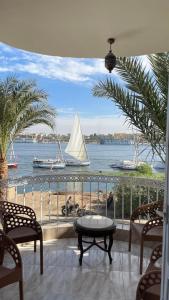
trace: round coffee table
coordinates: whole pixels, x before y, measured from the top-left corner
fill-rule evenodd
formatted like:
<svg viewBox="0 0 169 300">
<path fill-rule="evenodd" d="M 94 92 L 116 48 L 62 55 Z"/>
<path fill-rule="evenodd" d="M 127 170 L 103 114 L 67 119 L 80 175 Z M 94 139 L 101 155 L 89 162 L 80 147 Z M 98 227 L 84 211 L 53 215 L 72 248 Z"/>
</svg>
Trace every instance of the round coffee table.
<svg viewBox="0 0 169 300">
<path fill-rule="evenodd" d="M 111 219 L 109 218 L 98 215 L 86 215 L 88 216 L 83 216 L 77 219 L 74 223 L 74 228 L 78 235 L 78 248 L 80 249 L 80 253 L 79 264 L 82 265 L 83 253 L 84 253 L 88 250 L 94 245 L 98 247 L 102 250 L 108 253 L 110 264 L 112 263 L 111 250 L 113 243 L 113 235 L 116 231 L 116 227 Z M 93 241 L 87 241 L 83 240 L 83 237 L 91 237 Z M 83 247 L 83 243 L 86 243 L 90 245 L 84 249 Z M 96 238 L 101 238 L 101 237 L 105 239 L 97 241 L 96 242 Z M 108 247 L 106 241 L 107 237 L 109 238 L 109 242 Z M 100 245 L 100 243 L 104 243 L 104 247 Z"/>
</svg>

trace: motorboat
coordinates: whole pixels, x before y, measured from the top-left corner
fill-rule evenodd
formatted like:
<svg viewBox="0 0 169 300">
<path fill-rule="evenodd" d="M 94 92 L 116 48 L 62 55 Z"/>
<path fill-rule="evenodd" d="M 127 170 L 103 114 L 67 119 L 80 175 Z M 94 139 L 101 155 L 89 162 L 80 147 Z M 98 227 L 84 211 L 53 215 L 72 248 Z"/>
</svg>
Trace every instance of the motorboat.
<svg viewBox="0 0 169 300">
<path fill-rule="evenodd" d="M 124 160 L 124 162 L 123 160 L 119 166 L 120 169 L 127 170 L 135 170 L 140 166 L 145 164 L 146 163 L 142 161 L 138 161 L 132 160 L 134 161 L 130 160 Z"/>
<path fill-rule="evenodd" d="M 33 163 L 33 167 L 36 168 L 52 169 L 61 169 L 65 168 L 65 162 L 61 161 L 57 159 L 42 159 L 34 158 Z"/>
<path fill-rule="evenodd" d="M 53 170 L 51 169 L 64 169 L 66 165 L 63 158 L 61 146 L 59 141 L 57 141 L 59 152 L 55 159 L 40 159 L 35 157 L 33 161 L 33 168 L 38 168 L 49 169 Z"/>
</svg>

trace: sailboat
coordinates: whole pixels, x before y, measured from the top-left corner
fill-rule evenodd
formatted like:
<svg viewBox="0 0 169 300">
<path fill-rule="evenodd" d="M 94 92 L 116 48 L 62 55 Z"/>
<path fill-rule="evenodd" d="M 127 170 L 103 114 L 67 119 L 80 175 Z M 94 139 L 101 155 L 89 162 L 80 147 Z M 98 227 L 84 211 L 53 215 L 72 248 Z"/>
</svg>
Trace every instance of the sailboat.
<svg viewBox="0 0 169 300">
<path fill-rule="evenodd" d="M 73 158 L 65 160 L 66 166 L 86 166 L 90 165 L 90 163 L 88 155 L 86 146 L 82 132 L 78 115 L 75 115 L 75 118 L 74 123 L 69 141 L 65 150 L 65 152 L 71 156 Z"/>
<path fill-rule="evenodd" d="M 65 164 L 62 153 L 60 142 L 58 140 L 57 144 L 58 142 L 59 153 L 58 157 L 55 158 L 57 159 L 42 159 L 34 158 L 33 163 L 33 168 L 37 168 L 50 169 L 61 169 L 65 168 Z"/>
<path fill-rule="evenodd" d="M 13 142 L 11 142 L 11 147 L 9 161 L 7 164 L 8 168 L 17 168 L 17 164 L 15 155 L 14 151 Z"/>
</svg>

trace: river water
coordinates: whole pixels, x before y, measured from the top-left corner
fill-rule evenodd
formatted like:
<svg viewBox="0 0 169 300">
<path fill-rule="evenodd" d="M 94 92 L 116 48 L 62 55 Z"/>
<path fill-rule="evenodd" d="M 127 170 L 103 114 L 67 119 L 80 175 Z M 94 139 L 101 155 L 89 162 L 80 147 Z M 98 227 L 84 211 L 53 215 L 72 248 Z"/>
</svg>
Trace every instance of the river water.
<svg viewBox="0 0 169 300">
<path fill-rule="evenodd" d="M 91 163 L 90 166 L 82 167 L 67 167 L 62 170 L 56 170 L 36 169 L 32 168 L 32 162 L 34 157 L 43 158 L 55 158 L 57 154 L 58 149 L 56 144 L 46 143 L 48 144 L 40 143 L 14 143 L 14 149 L 15 153 L 18 164 L 18 168 L 9 170 L 10 177 L 30 176 L 34 175 L 50 173 L 65 173 L 93 171 L 102 171 L 111 172 L 114 170 L 109 166 L 113 163 L 122 160 L 132 160 L 134 155 L 134 145 L 111 145 L 89 144 L 86 145 L 89 157 Z M 139 160 L 146 160 L 151 164 L 151 155 L 148 155 L 150 148 L 148 148 L 139 156 Z M 64 157 L 67 158 L 69 157 L 63 152 L 67 144 L 63 143 L 61 145 Z M 140 152 L 146 148 L 146 145 L 140 145 L 139 150 Z M 160 160 L 157 157 L 156 160 Z"/>
</svg>

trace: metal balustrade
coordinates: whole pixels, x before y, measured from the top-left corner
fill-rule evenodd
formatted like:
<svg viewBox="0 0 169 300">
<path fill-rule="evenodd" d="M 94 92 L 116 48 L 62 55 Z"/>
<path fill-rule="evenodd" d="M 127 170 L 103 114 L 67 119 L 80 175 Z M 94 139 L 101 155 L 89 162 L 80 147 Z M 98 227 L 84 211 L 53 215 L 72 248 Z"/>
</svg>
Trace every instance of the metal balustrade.
<svg viewBox="0 0 169 300">
<path fill-rule="evenodd" d="M 77 210 L 64 216 L 62 214 L 62 206 L 66 204 L 68 197 L 71 197 L 71 204 L 74 205 L 78 203 L 81 210 L 80 214 L 87 214 L 95 213 L 107 216 L 114 219 L 116 223 L 127 223 L 134 208 L 144 203 L 148 203 L 164 197 L 164 182 L 159 180 L 145 178 L 113 176 L 107 176 L 99 174 L 77 174 L 59 174 L 53 175 L 49 175 L 31 176 L 12 179 L 0 182 L 0 187 L 6 191 L 6 196 L 9 201 L 23 204 L 31 207 L 35 210 L 38 219 L 42 224 L 51 223 L 55 223 L 58 225 L 68 223 L 72 223 L 75 218 L 77 218 Z M 114 198 L 109 201 L 108 197 L 111 191 Z"/>
</svg>

